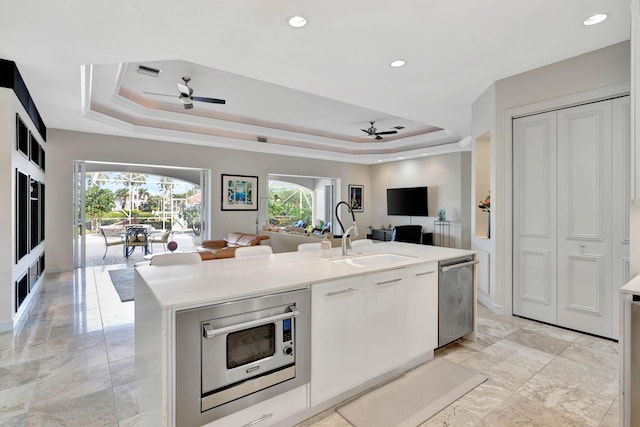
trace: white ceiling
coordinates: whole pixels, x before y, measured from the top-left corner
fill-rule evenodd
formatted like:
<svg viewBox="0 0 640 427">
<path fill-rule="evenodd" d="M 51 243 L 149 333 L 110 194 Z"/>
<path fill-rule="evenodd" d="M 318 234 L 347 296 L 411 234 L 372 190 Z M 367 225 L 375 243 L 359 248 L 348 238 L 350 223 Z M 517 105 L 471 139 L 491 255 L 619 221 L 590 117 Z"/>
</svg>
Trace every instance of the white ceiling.
<svg viewBox="0 0 640 427">
<path fill-rule="evenodd" d="M 4 6 L 0 26 L 0 57 L 15 61 L 48 128 L 119 135 L 365 163 L 462 149 L 458 141 L 470 133 L 471 103 L 496 80 L 629 39 L 629 0 L 539 0 L 528 1 L 490 0 L 313 1 L 307 0 L 197 0 L 180 5 L 166 0 L 91 2 L 72 0 L 57 2 L 23 0 Z M 225 105 L 194 102 L 194 108 L 186 111 L 178 101 L 176 85 L 184 75 L 190 76 L 195 96 L 227 99 Z M 377 142 L 363 133 L 373 119 L 379 132 L 399 125 L 405 127 L 395 136 Z M 581 22 L 595 12 L 608 12 L 611 18 L 599 25 L 587 28 Z M 286 25 L 289 15 L 304 15 L 310 24 L 297 30 Z M 141 75 L 134 70 L 139 63 L 163 70 L 158 78 Z M 403 57 L 408 65 L 399 69 L 390 68 L 390 60 Z M 147 94 L 143 92 L 174 94 L 176 98 Z"/>
</svg>

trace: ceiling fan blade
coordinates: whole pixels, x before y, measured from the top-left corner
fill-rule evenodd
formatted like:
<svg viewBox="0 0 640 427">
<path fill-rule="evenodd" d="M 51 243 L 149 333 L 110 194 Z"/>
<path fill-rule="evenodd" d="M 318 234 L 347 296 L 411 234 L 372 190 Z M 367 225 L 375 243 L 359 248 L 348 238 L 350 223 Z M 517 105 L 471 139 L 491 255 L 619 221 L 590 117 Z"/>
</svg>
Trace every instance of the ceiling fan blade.
<svg viewBox="0 0 640 427">
<path fill-rule="evenodd" d="M 382 140 L 383 138 L 378 134 L 376 134 L 375 139 L 378 140 Z"/>
<path fill-rule="evenodd" d="M 178 91 L 182 94 L 188 97 L 189 95 L 190 97 L 190 92 L 189 87 L 183 84 L 179 83 L 177 83 Z"/>
<path fill-rule="evenodd" d="M 211 98 L 203 97 L 192 96 L 191 98 L 193 101 L 197 101 L 209 103 L 220 104 L 226 104 L 226 101 L 222 99 Z"/>
<path fill-rule="evenodd" d="M 144 94 L 148 94 L 161 96 L 165 96 L 175 98 L 176 95 L 163 94 L 161 93 L 147 92 L 143 91 Z"/>
<path fill-rule="evenodd" d="M 393 130 L 395 131 L 390 131 L 376 132 L 375 135 L 384 135 L 397 134 L 397 131 Z"/>
<path fill-rule="evenodd" d="M 364 129 L 361 129 L 361 130 L 369 135 L 373 135 L 372 134 L 370 131 Z"/>
<path fill-rule="evenodd" d="M 193 104 L 191 103 L 184 103 L 183 105 L 185 109 L 193 109 Z"/>
</svg>

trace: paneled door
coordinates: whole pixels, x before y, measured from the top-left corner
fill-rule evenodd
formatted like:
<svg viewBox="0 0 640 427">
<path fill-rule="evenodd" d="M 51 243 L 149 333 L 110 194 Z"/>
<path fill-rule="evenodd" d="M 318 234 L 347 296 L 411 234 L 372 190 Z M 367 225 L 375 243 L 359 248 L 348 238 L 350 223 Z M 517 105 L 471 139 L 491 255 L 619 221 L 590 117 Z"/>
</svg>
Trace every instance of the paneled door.
<svg viewBox="0 0 640 427">
<path fill-rule="evenodd" d="M 514 246 L 513 272 L 514 276 L 513 309 L 514 314 L 554 324 L 557 322 L 556 296 L 557 284 L 557 233 L 556 226 L 557 206 L 557 159 L 556 112 L 551 112 L 517 119 L 513 121 L 514 142 L 513 159 L 514 167 Z"/>
<path fill-rule="evenodd" d="M 603 101 L 558 111 L 558 179 L 558 325 L 602 336 L 610 336 L 612 327 L 611 304 L 612 245 L 612 172 L 611 101 Z"/>
<path fill-rule="evenodd" d="M 513 120 L 514 162 L 514 207 L 513 312 L 517 315 L 606 337 L 617 337 L 616 297 L 618 289 L 628 279 L 629 145 L 629 96 L 520 118 Z"/>
</svg>

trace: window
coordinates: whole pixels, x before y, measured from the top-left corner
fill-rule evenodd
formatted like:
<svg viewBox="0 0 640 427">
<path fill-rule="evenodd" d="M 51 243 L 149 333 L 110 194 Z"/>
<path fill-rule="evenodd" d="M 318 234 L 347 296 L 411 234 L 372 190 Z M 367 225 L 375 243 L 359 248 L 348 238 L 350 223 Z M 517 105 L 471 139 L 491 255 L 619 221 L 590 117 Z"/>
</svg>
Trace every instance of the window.
<svg viewBox="0 0 640 427">
<path fill-rule="evenodd" d="M 268 212 L 270 224 L 282 227 L 292 226 L 305 228 L 310 225 L 313 225 L 312 221 L 313 211 L 313 192 L 305 187 L 294 183 L 281 181 L 269 181 L 269 193 Z"/>
</svg>

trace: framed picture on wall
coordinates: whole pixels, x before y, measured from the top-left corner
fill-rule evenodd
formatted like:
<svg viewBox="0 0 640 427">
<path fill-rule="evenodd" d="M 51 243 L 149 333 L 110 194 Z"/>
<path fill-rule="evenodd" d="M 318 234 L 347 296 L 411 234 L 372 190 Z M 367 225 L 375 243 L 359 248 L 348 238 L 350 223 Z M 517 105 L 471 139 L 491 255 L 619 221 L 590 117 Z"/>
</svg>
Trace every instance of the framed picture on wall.
<svg viewBox="0 0 640 427">
<path fill-rule="evenodd" d="M 348 187 L 349 199 L 349 203 L 353 211 L 358 212 L 363 212 L 363 194 L 364 186 L 360 185 L 349 185 Z"/>
<path fill-rule="evenodd" d="M 221 210 L 226 211 L 258 211 L 258 176 L 227 175 L 222 174 L 221 203 Z"/>
</svg>

